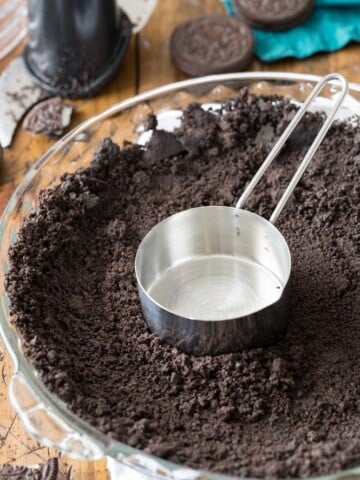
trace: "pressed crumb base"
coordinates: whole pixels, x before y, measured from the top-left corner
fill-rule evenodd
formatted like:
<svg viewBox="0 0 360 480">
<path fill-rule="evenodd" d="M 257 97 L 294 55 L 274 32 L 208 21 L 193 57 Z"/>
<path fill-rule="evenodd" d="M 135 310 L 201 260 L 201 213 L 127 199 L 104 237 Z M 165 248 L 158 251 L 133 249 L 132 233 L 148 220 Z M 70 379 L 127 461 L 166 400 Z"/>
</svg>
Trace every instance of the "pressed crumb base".
<svg viewBox="0 0 360 480">
<path fill-rule="evenodd" d="M 209 204 L 233 206 L 244 187 L 294 113 L 295 107 L 275 97 L 253 97 L 245 89 L 239 97 L 226 103 L 218 116 L 193 105 L 186 109 L 181 127 L 174 135 L 156 130 L 146 150 L 131 144 L 121 150 L 108 139 L 102 142 L 89 168 L 64 176 L 59 187 L 42 192 L 37 210 L 26 220 L 10 253 L 11 266 L 6 283 L 13 320 L 23 340 L 25 354 L 38 370 L 45 385 L 66 402 L 68 408 L 103 432 L 139 449 L 192 467 L 243 476 L 262 477 L 288 477 L 321 475 L 360 465 L 360 349 L 358 231 L 360 128 L 343 123 L 334 125 L 277 224 L 289 244 L 293 260 L 291 284 L 289 329 L 285 337 L 274 347 L 199 359 L 177 351 L 151 334 L 143 318 L 138 299 L 133 261 L 138 245 L 150 228 L 165 217 L 187 208 Z M 312 141 L 321 121 L 320 114 L 309 114 L 249 201 L 248 208 L 267 218 L 294 170 L 305 147 Z M 157 121 L 150 117 L 148 125 L 154 128 Z"/>
</svg>

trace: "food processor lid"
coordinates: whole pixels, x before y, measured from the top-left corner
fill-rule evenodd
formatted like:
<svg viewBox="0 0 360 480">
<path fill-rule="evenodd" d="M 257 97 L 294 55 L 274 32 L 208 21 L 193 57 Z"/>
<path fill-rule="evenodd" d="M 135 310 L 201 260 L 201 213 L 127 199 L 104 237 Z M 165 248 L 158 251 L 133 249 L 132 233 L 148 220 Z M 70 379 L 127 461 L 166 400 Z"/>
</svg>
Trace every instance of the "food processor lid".
<svg viewBox="0 0 360 480">
<path fill-rule="evenodd" d="M 28 70 L 40 85 L 44 89 L 54 95 L 78 98 L 91 96 L 95 94 L 113 78 L 123 63 L 132 33 L 136 33 L 145 25 L 157 3 L 157 0 L 104 0 L 78 1 L 74 3 L 69 0 L 55 0 L 51 2 L 44 0 L 29 0 L 28 40 L 24 52 L 24 59 Z"/>
<path fill-rule="evenodd" d="M 129 18 L 133 25 L 133 33 L 135 34 L 141 31 L 144 27 L 148 21 L 158 2 L 158 0 L 117 0 L 117 6 L 121 8 L 126 14 Z"/>
</svg>

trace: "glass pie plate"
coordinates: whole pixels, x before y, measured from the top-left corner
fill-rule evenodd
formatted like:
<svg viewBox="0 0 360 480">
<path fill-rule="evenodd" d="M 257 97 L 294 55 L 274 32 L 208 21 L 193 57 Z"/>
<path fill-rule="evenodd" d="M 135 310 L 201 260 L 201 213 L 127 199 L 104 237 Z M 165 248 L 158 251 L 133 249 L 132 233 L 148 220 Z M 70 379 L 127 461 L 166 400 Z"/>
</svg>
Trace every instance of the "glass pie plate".
<svg viewBox="0 0 360 480">
<path fill-rule="evenodd" d="M 14 240 L 23 221 L 36 204 L 40 190 L 55 186 L 64 172 L 72 172 L 89 164 L 100 139 L 110 137 L 120 145 L 126 140 L 143 143 L 148 133 L 144 133 L 144 123 L 148 113 L 153 112 L 157 115 L 160 127 L 171 130 L 177 125 L 182 108 L 192 102 L 199 102 L 205 106 L 218 104 L 236 95 L 242 87 L 246 86 L 255 94 L 276 94 L 286 97 L 300 105 L 320 77 L 285 73 L 273 73 L 254 72 L 220 75 L 190 80 L 164 86 L 121 102 L 85 122 L 58 141 L 37 163 L 27 174 L 11 198 L 2 216 L 0 228 L 1 261 L 0 274 L 1 303 L 0 310 L 0 333 L 13 364 L 13 371 L 9 386 L 9 397 L 26 430 L 42 444 L 56 448 L 74 457 L 91 460 L 107 456 L 109 468 L 113 478 L 189 479 L 228 479 L 233 477 L 208 472 L 198 471 L 154 457 L 112 439 L 98 431 L 68 410 L 64 403 L 48 391 L 42 383 L 35 370 L 22 353 L 21 340 L 10 321 L 7 296 L 4 290 L 4 277 L 8 269 L 8 249 Z M 339 114 L 341 118 L 351 118 L 360 113 L 360 85 L 352 84 L 349 93 Z M 339 89 L 334 85 L 329 85 L 313 105 L 315 109 L 325 110 L 331 106 Z M 360 479 L 360 466 L 354 469 L 335 473 L 321 478 L 334 479 L 343 478 Z"/>
</svg>

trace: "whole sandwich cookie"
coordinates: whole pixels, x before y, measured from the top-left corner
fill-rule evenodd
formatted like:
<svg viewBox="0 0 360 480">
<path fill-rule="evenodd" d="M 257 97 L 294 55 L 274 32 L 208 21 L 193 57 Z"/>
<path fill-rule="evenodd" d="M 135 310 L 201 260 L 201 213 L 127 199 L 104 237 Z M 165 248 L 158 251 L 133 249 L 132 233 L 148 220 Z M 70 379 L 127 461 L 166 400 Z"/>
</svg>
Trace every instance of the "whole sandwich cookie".
<svg viewBox="0 0 360 480">
<path fill-rule="evenodd" d="M 50 458 L 46 463 L 33 467 L 17 466 L 5 464 L 6 465 L 0 465 L 0 480 L 57 480 L 58 476 L 58 462 L 57 458 Z"/>
<path fill-rule="evenodd" d="M 304 22 L 312 13 L 314 6 L 314 0 L 234 0 L 233 4 L 236 15 L 245 22 L 252 27 L 274 31 L 289 29 Z"/>
<path fill-rule="evenodd" d="M 254 45 L 252 32 L 247 25 L 238 19 L 219 15 L 207 15 L 183 22 L 173 32 L 170 41 L 170 51 L 173 61 L 179 69 L 188 75 L 193 77 L 205 75 L 231 72 L 244 70 L 252 61 Z"/>
</svg>

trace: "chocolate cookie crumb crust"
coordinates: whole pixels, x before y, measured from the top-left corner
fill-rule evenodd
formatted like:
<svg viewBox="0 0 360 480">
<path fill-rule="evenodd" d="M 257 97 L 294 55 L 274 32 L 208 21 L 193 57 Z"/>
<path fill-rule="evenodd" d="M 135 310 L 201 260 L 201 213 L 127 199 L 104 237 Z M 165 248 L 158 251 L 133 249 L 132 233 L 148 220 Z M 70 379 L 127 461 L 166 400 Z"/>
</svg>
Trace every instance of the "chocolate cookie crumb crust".
<svg viewBox="0 0 360 480">
<path fill-rule="evenodd" d="M 191 357 L 165 344 L 148 330 L 139 306 L 133 263 L 140 240 L 157 222 L 178 211 L 203 204 L 232 205 L 294 113 L 295 107 L 279 97 L 254 97 L 244 90 L 239 97 L 225 103 L 219 115 L 204 111 L 196 103 L 185 109 L 182 125 L 173 135 L 155 130 L 146 149 L 131 144 L 120 148 L 105 138 L 88 168 L 63 176 L 59 186 L 42 192 L 38 207 L 25 222 L 10 253 L 11 266 L 6 282 L 13 321 L 22 338 L 25 355 L 34 365 L 48 389 L 65 401 L 69 409 L 108 435 L 140 449 L 188 466 L 240 476 L 263 477 L 304 477 L 325 474 L 360 465 L 360 351 L 358 231 L 360 127 L 344 123 L 335 123 L 277 224 L 289 244 L 293 258 L 289 328 L 283 340 L 274 347 L 212 357 Z M 248 208 L 267 218 L 303 153 L 318 130 L 321 114 L 309 114 L 249 202 Z M 153 118 L 149 126 L 157 126 Z"/>
</svg>

